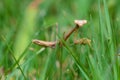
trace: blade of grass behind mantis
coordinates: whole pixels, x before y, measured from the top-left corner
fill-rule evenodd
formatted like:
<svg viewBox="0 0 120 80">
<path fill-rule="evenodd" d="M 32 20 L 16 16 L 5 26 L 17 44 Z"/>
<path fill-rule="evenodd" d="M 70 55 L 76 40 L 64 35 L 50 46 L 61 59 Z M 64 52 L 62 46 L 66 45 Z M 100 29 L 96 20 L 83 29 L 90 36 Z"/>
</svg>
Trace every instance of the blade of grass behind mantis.
<svg viewBox="0 0 120 80">
<path fill-rule="evenodd" d="M 110 39 L 110 43 L 108 44 L 110 48 L 109 49 L 110 54 L 111 58 L 111 60 L 113 68 L 113 73 L 114 71 L 113 76 L 114 74 L 114 80 L 118 80 L 117 77 L 117 71 L 115 61 L 115 52 L 113 40 L 112 37 L 113 39 L 112 34 L 112 30 L 110 29 L 112 29 L 110 21 L 109 13 L 108 8 L 106 2 L 106 0 L 103 0 L 104 7 L 105 9 L 104 8 L 105 15 L 106 25 L 107 23 L 108 36 Z"/>
<path fill-rule="evenodd" d="M 90 28 L 92 36 L 91 37 L 92 41 L 91 45 L 92 43 L 92 51 L 89 51 L 88 54 L 88 58 L 87 59 L 90 70 L 90 72 L 92 75 L 93 80 L 102 80 L 101 76 L 99 75 L 101 74 L 100 71 L 101 69 L 100 68 L 102 67 L 101 62 L 101 57 L 99 57 L 100 53 L 99 55 L 99 51 L 97 47 L 97 42 L 95 41 L 98 41 L 98 37 L 97 36 L 99 35 L 95 34 L 96 32 L 95 33 L 95 28 L 94 23 L 92 19 L 92 16 L 90 16 Z M 96 66 L 97 62 L 96 63 L 97 60 L 98 58 L 99 63 L 100 61 L 99 65 Z M 92 53 L 92 54 L 91 55 L 91 53 Z M 93 58 L 93 56 L 94 56 L 94 57 Z M 97 67 L 97 68 L 96 69 L 96 67 Z M 98 70 L 98 68 L 99 68 L 99 69 Z"/>
<path fill-rule="evenodd" d="M 99 39 L 100 37 L 101 49 L 101 55 L 105 56 L 104 55 L 105 51 L 105 48 L 104 45 L 105 47 L 104 42 L 104 37 L 105 33 L 104 33 L 106 29 L 105 29 L 102 15 L 101 9 L 100 6 L 101 8 L 100 4 L 100 0 L 98 0 L 98 7 L 99 11 L 98 9 L 99 13 L 99 25 L 100 35 Z"/>
<path fill-rule="evenodd" d="M 100 43 L 100 48 L 98 54 L 97 52 L 97 57 L 99 61 L 99 66 L 100 68 L 99 69 L 101 76 L 103 72 L 104 74 L 104 68 L 108 66 L 109 66 L 109 65 L 105 57 L 106 56 L 105 51 L 105 47 L 106 47 L 104 42 L 105 42 L 106 37 L 105 39 L 106 35 L 107 37 L 106 31 L 108 30 L 106 30 L 104 21 L 102 13 L 101 5 L 100 0 L 98 0 L 98 6 L 99 20 L 99 33 L 100 37 L 97 38 L 100 38 L 96 41 L 100 41 L 97 43 Z M 105 79 L 105 75 L 103 75 L 102 79 Z M 96 46 L 96 50 L 98 48 L 96 44 L 95 43 Z M 104 65 L 105 64 L 107 65 Z M 99 76 L 100 76 L 100 75 L 99 74 Z"/>
</svg>

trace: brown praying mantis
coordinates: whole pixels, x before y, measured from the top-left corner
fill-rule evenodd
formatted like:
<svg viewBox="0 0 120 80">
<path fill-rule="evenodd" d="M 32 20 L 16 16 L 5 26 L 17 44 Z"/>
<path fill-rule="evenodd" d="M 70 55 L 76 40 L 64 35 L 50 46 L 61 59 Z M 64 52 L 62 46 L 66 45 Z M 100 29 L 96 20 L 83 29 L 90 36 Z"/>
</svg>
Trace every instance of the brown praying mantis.
<svg viewBox="0 0 120 80">
<path fill-rule="evenodd" d="M 75 27 L 64 36 L 64 41 L 67 41 L 68 37 L 69 38 L 71 34 L 83 26 L 83 25 L 87 23 L 87 20 L 74 20 L 75 25 L 76 23 Z M 60 41 L 56 41 L 52 42 L 46 41 L 35 39 L 31 41 L 33 42 L 33 43 L 38 45 L 41 46 L 54 48 L 56 44 L 61 43 Z M 91 44 L 91 40 L 86 38 L 81 38 L 83 39 L 75 40 L 74 39 L 74 44 L 85 44 L 83 45 L 88 44 L 90 47 Z"/>
</svg>

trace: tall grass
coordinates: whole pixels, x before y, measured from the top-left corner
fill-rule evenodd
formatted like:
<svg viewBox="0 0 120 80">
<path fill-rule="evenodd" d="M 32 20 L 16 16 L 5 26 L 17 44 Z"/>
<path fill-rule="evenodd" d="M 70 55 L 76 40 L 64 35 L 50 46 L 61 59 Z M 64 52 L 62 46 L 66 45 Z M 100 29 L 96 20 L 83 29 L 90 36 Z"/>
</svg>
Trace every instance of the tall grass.
<svg viewBox="0 0 120 80">
<path fill-rule="evenodd" d="M 41 2 L 36 2 L 38 0 L 16 0 L 18 1 L 12 0 L 5 0 L 0 2 L 0 79 L 5 80 L 62 80 L 120 80 L 120 61 L 119 57 L 120 51 L 120 29 L 119 25 L 120 18 L 118 14 L 120 13 L 119 7 L 120 9 L 119 3 L 118 5 L 119 0 L 99 0 L 93 1 L 95 0 L 65 0 L 67 1 L 61 0 L 56 1 L 54 0 L 44 0 Z M 87 19 L 88 23 L 73 34 L 69 38 L 66 42 L 63 38 L 64 36 L 64 31 L 66 35 L 66 33 L 75 26 L 73 21 L 76 19 Z M 53 41 L 58 40 L 62 42 L 63 46 L 59 46 L 59 44 L 54 48 L 44 47 L 35 45 L 31 43 L 33 39 L 38 39 L 48 41 Z M 87 38 L 91 40 L 90 45 L 86 45 L 80 44 L 76 45 L 72 44 L 75 39 L 80 39 L 82 38 Z M 36 7 L 37 3 L 40 4 Z M 58 31 L 56 32 L 57 27 L 58 27 Z"/>
</svg>

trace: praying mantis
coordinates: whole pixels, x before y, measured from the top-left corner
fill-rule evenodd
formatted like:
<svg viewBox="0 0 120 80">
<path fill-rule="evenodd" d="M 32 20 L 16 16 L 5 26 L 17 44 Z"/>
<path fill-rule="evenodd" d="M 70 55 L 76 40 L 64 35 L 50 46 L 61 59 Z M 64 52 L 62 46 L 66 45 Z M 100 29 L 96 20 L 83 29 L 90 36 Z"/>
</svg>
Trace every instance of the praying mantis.
<svg viewBox="0 0 120 80">
<path fill-rule="evenodd" d="M 68 37 L 69 38 L 71 34 L 83 26 L 83 25 L 87 23 L 87 20 L 74 20 L 74 24 L 75 22 L 76 26 L 64 36 L 64 41 L 67 41 Z M 46 41 L 35 39 L 31 41 L 33 42 L 33 43 L 38 45 L 41 46 L 54 48 L 56 44 L 61 43 L 60 41 L 56 41 L 52 42 Z M 81 38 L 83 39 L 75 40 L 74 39 L 74 44 L 84 44 L 82 45 L 88 44 L 90 46 L 91 44 L 91 40 L 86 38 Z"/>
</svg>

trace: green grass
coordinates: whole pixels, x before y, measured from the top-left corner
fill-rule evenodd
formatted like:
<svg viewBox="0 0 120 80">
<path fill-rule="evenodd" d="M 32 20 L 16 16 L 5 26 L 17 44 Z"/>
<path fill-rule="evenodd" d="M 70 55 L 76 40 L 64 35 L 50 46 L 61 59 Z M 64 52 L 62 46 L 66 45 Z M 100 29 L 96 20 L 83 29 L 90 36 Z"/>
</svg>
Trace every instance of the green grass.
<svg viewBox="0 0 120 80">
<path fill-rule="evenodd" d="M 119 17 L 120 12 L 119 0 L 62 0 L 44 0 L 37 6 L 38 1 L 36 4 L 34 0 L 2 0 L 0 3 L 0 79 L 3 80 L 60 80 L 120 80 L 120 55 L 120 40 L 120 15 Z M 64 31 L 66 35 L 66 33 L 75 26 L 74 21 L 74 20 L 78 19 L 87 19 L 88 23 L 71 35 L 67 41 L 64 41 L 63 36 L 64 38 Z M 63 45 L 62 48 L 59 44 L 54 48 L 44 47 L 33 44 L 32 41 L 34 39 L 38 39 L 48 41 L 53 41 L 57 40 L 61 41 Z M 76 45 L 73 44 L 73 40 L 82 38 L 87 38 L 91 40 L 91 45 L 84 45 L 80 44 Z M 58 28 L 58 32 L 56 32 L 57 26 Z"/>
</svg>

